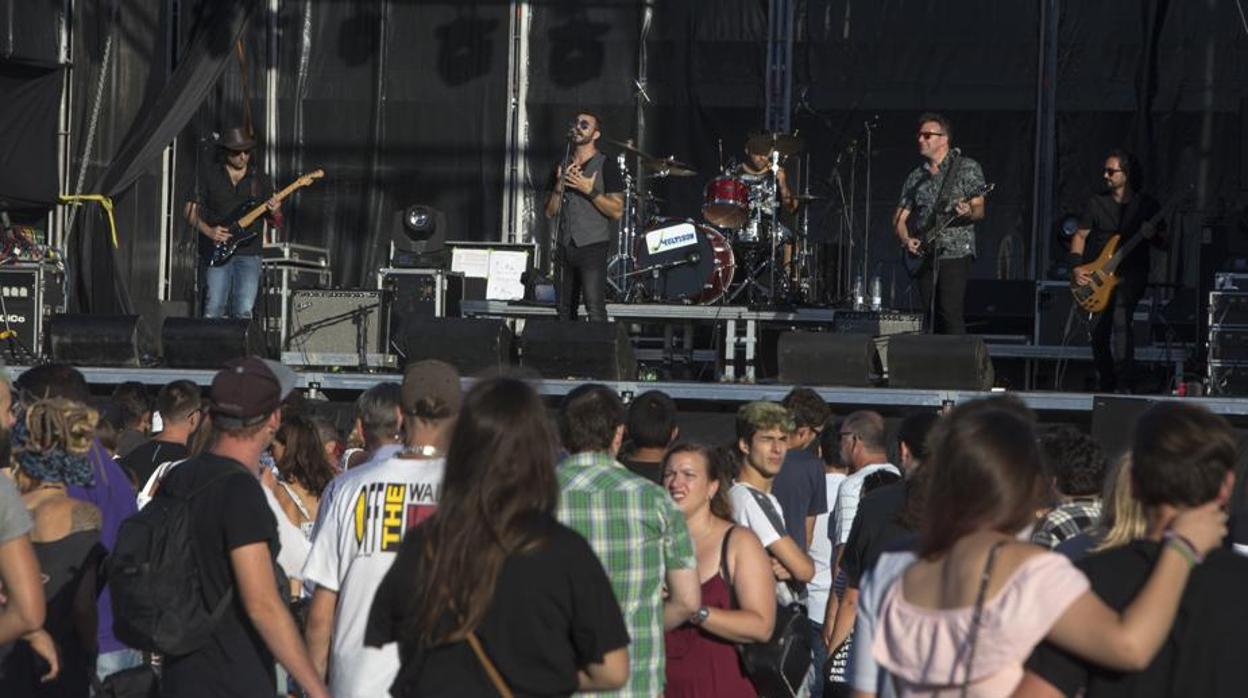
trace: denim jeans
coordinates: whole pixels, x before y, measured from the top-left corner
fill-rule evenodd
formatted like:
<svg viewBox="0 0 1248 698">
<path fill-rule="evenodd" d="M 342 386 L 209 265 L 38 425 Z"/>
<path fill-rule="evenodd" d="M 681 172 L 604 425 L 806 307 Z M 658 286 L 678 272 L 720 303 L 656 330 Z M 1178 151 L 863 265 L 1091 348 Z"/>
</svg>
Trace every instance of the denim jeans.
<svg viewBox="0 0 1248 698">
<path fill-rule="evenodd" d="M 827 658 L 827 653 L 822 639 L 823 625 L 810 619 L 812 655 L 812 664 L 814 671 L 810 686 L 811 690 L 810 695 L 816 698 L 823 696 L 825 675 L 823 666 Z"/>
<path fill-rule="evenodd" d="M 102 681 L 109 676 L 120 671 L 138 666 L 143 663 L 143 654 L 138 650 L 128 648 L 100 654 L 97 658 L 96 671 L 98 678 Z"/>
<path fill-rule="evenodd" d="M 259 255 L 236 255 L 218 267 L 205 266 L 203 276 L 205 288 L 203 318 L 221 318 L 250 319 L 260 283 L 261 269 L 261 259 Z"/>
</svg>

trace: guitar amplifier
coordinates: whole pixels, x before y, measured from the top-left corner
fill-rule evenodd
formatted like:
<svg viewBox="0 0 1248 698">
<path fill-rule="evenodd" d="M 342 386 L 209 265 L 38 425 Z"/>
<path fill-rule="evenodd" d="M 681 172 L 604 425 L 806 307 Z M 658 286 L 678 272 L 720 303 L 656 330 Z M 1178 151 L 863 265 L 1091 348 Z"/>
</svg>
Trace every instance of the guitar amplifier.
<svg viewBox="0 0 1248 698">
<path fill-rule="evenodd" d="M 1209 294 L 1208 324 L 1210 327 L 1222 325 L 1248 325 L 1248 291 L 1214 291 Z"/>
<path fill-rule="evenodd" d="M 385 317 L 382 311 L 382 292 L 374 290 L 309 290 L 294 290 L 290 300 L 290 331 L 281 357 L 284 364 L 299 366 L 333 366 L 375 368 L 393 366 L 393 359 L 386 355 L 383 342 L 386 336 Z"/>
<path fill-rule="evenodd" d="M 275 352 L 284 346 L 290 329 L 290 304 L 292 293 L 297 290 L 330 288 L 332 284 L 332 272 L 327 268 L 311 263 L 263 259 L 262 264 L 262 282 L 255 309 L 253 313 L 263 333 L 264 343 Z"/>
<path fill-rule="evenodd" d="M 843 311 L 839 310 L 834 313 L 832 327 L 833 333 L 866 334 L 874 336 L 884 336 L 912 332 L 921 332 L 923 328 L 923 314 L 903 311 Z"/>
</svg>

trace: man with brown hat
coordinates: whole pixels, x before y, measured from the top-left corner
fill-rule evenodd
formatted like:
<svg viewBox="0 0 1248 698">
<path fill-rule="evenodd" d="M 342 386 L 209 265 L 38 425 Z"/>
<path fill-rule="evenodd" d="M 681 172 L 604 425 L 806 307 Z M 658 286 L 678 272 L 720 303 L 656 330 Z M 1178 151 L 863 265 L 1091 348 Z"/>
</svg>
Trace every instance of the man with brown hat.
<svg viewBox="0 0 1248 698">
<path fill-rule="evenodd" d="M 234 234 L 253 236 L 240 244 L 226 261 L 215 266 L 208 263 L 217 244 L 228 241 L 231 236 L 230 227 L 245 211 L 238 211 L 251 201 L 267 200 L 271 224 L 280 228 L 282 220 L 280 202 L 273 195 L 272 181 L 251 164 L 251 154 L 256 142 L 247 129 L 236 127 L 225 130 L 218 142 L 220 156 L 199 176 L 197 186 L 185 208 L 185 218 L 198 232 L 203 288 L 203 317 L 250 318 L 260 282 L 262 243 L 260 233 L 264 222 L 260 219 Z"/>
<path fill-rule="evenodd" d="M 457 369 L 441 361 L 427 360 L 411 364 L 405 372 L 400 392 L 405 449 L 390 458 L 374 461 L 351 470 L 336 478 L 329 503 L 322 499 L 310 554 L 303 570 L 304 582 L 316 585 L 308 615 L 306 635 L 312 659 L 322 677 L 326 673 L 333 695 L 339 698 L 366 698 L 387 694 L 400 666 L 397 644 L 379 648 L 363 647 L 365 625 L 375 592 L 391 566 L 406 533 L 433 513 L 440 497 L 447 448 L 463 398 Z"/>
<path fill-rule="evenodd" d="M 309 697 L 329 696 L 315 670 L 284 600 L 279 594 L 275 570 L 277 538 L 276 522 L 259 483 L 260 455 L 269 445 L 281 422 L 281 403 L 295 386 L 295 373 L 279 363 L 252 357 L 233 360 L 213 378 L 209 407 L 215 435 L 207 451 L 182 463 L 165 478 L 158 495 L 188 497 L 192 539 L 205 608 L 216 608 L 219 601 L 229 596 L 228 607 L 213 627 L 211 639 L 189 654 L 165 657 L 161 684 L 164 694 L 192 697 L 276 694 L 274 659 L 281 663 Z"/>
</svg>

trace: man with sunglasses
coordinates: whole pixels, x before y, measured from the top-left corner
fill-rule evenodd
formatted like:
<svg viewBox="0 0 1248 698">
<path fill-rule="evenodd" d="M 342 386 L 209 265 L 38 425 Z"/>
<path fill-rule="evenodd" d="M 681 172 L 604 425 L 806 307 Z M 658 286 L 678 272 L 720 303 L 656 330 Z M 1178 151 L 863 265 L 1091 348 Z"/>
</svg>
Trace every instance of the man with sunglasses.
<svg viewBox="0 0 1248 698">
<path fill-rule="evenodd" d="M 971 196 L 983 188 L 985 181 L 981 166 L 974 160 L 951 148 L 952 130 L 949 120 L 940 114 L 926 113 L 919 117 L 918 146 L 924 162 L 912 170 L 905 181 L 893 219 L 894 229 L 903 249 L 910 254 L 919 254 L 923 245 L 928 244 L 932 248 L 916 275 L 925 310 L 933 309 L 930 327 L 932 331 L 947 334 L 965 334 L 964 314 L 965 290 L 976 250 L 974 224 L 984 218 L 984 196 Z M 946 210 L 958 215 L 935 239 L 925 240 L 910 233 L 929 228 Z"/>
<path fill-rule="evenodd" d="M 1119 248 L 1140 231 L 1161 208 L 1154 198 L 1139 191 L 1142 178 L 1138 161 L 1128 152 L 1116 149 L 1107 154 L 1102 172 L 1103 191 L 1089 198 L 1080 216 L 1079 226 L 1070 243 L 1070 263 L 1073 268 L 1098 257 L 1111 237 L 1119 234 Z M 1150 269 L 1150 245 L 1139 245 L 1123 258 L 1116 272 L 1120 282 L 1112 292 L 1109 306 L 1094 319 L 1090 337 L 1099 391 L 1110 392 L 1133 389 L 1134 349 L 1133 317 L 1135 308 L 1145 291 Z M 1072 271 L 1072 282 L 1077 285 L 1088 285 L 1091 276 L 1085 271 Z M 1152 236 L 1150 243 L 1160 246 L 1164 244 L 1163 234 Z M 1164 234 L 1164 222 L 1159 222 L 1155 230 Z"/>
<path fill-rule="evenodd" d="M 609 246 L 614 223 L 623 213 L 622 187 L 617 169 L 606 165 L 606 158 L 595 146 L 601 135 L 601 119 L 593 112 L 579 111 L 570 127 L 567 136 L 570 146 L 569 161 L 560 163 L 555 169 L 553 187 L 544 209 L 548 220 L 558 217 L 555 258 L 561 266 L 558 291 L 558 311 L 560 319 L 575 320 L 582 295 L 591 321 L 602 322 L 607 320 L 605 297 Z"/>
<path fill-rule="evenodd" d="M 271 224 L 280 228 L 282 220 L 280 202 L 274 198 L 272 181 L 251 164 L 251 152 L 256 144 L 249 131 L 241 127 L 226 129 L 218 142 L 220 157 L 200 176 L 196 191 L 186 205 L 184 216 L 198 233 L 203 289 L 203 316 L 209 318 L 250 318 L 259 286 L 261 271 L 262 240 L 259 234 L 264 222 L 259 218 L 245 231 L 258 234 L 239 245 L 229 260 L 217 266 L 209 266 L 208 261 L 216 244 L 229 240 L 232 221 L 226 218 L 248 200 L 266 200 Z"/>
</svg>

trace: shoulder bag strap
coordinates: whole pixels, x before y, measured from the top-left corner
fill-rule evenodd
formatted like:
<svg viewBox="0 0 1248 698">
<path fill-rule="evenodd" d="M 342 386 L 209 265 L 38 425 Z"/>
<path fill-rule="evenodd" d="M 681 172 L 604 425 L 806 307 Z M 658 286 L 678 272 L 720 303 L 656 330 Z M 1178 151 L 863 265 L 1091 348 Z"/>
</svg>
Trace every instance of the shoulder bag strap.
<svg viewBox="0 0 1248 698">
<path fill-rule="evenodd" d="M 780 513 L 776 511 L 769 498 L 766 494 L 748 485 L 744 485 L 756 502 L 778 534 L 782 536 L 787 535 L 787 528 Z"/>
<path fill-rule="evenodd" d="M 997 552 L 1007 541 L 1002 540 L 993 544 L 988 553 L 975 603 L 970 631 L 968 655 L 966 668 L 960 692 L 961 698 L 966 698 L 969 689 L 979 627 L 986 596 L 989 580 Z"/>
<path fill-rule="evenodd" d="M 730 537 L 736 525 L 729 527 L 725 533 L 721 545 L 721 556 L 719 568 L 719 574 L 728 586 L 731 606 L 734 608 L 738 607 L 737 601 L 728 565 L 727 559 L 729 547 Z"/>
<path fill-rule="evenodd" d="M 513 698 L 513 694 L 500 673 L 489 658 L 474 631 L 468 631 L 466 639 L 494 687 L 502 698 Z"/>
</svg>

